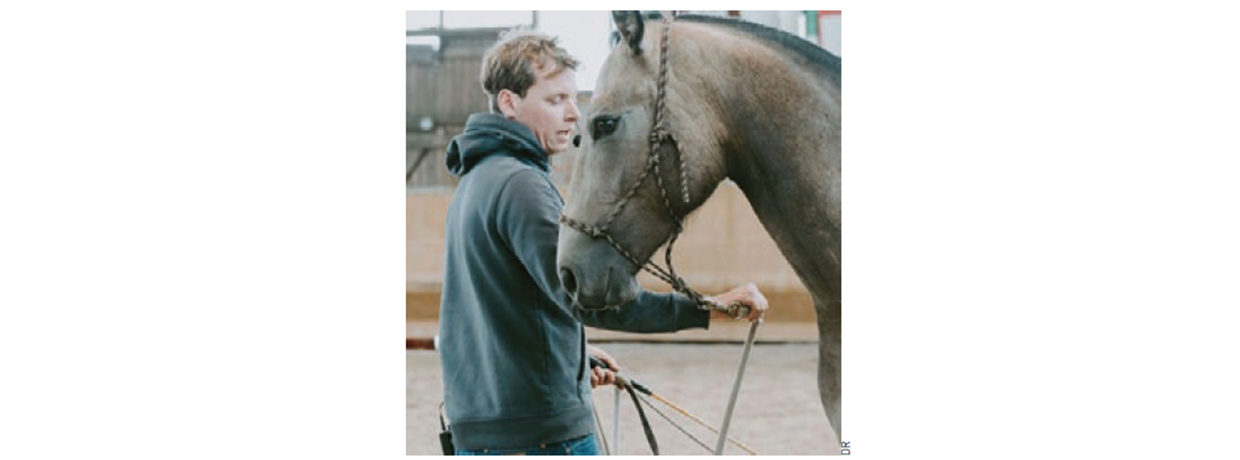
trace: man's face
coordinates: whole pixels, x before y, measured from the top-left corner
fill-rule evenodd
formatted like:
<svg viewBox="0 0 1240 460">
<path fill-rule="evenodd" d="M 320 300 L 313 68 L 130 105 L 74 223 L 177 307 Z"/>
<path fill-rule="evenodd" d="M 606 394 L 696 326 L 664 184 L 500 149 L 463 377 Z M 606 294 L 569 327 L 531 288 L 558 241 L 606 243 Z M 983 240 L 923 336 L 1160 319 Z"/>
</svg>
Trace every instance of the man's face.
<svg viewBox="0 0 1240 460">
<path fill-rule="evenodd" d="M 565 69 L 549 79 L 546 71 L 540 71 L 534 83 L 527 91 L 525 98 L 506 90 L 510 103 L 504 103 L 502 95 L 500 107 L 504 115 L 530 128 L 548 156 L 564 151 L 569 147 L 575 126 L 580 116 L 575 100 L 577 89 L 574 70 Z"/>
</svg>

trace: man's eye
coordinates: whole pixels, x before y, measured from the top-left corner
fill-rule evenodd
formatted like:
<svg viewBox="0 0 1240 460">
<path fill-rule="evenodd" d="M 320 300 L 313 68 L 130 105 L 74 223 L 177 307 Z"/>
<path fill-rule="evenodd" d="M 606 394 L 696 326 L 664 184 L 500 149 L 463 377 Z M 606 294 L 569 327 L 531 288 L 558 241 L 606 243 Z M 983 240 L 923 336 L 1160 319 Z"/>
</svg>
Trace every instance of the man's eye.
<svg viewBox="0 0 1240 460">
<path fill-rule="evenodd" d="M 594 119 L 593 124 L 593 137 L 596 139 L 606 136 L 614 132 L 618 124 L 618 118 L 609 116 L 599 116 Z"/>
</svg>

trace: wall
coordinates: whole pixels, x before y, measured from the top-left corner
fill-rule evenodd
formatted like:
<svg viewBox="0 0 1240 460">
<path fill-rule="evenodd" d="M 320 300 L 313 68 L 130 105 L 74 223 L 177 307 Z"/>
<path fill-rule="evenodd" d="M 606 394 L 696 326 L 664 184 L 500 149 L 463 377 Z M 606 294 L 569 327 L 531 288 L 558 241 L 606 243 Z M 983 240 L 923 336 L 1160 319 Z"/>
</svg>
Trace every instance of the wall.
<svg viewBox="0 0 1240 460">
<path fill-rule="evenodd" d="M 814 321 L 812 306 L 807 292 L 757 219 L 741 191 L 730 182 L 724 182 L 698 212 L 689 218 L 684 235 L 678 240 L 673 258 L 678 272 L 694 288 L 705 293 L 716 293 L 746 282 L 755 282 L 773 304 L 768 319 L 772 321 Z M 420 189 L 407 193 L 407 318 L 413 320 L 431 320 L 437 318 L 444 252 L 444 222 L 452 191 L 448 189 Z M 670 289 L 665 284 L 644 272 L 638 279 L 649 289 L 664 292 Z M 662 251 L 653 256 L 655 260 L 663 261 Z"/>
</svg>

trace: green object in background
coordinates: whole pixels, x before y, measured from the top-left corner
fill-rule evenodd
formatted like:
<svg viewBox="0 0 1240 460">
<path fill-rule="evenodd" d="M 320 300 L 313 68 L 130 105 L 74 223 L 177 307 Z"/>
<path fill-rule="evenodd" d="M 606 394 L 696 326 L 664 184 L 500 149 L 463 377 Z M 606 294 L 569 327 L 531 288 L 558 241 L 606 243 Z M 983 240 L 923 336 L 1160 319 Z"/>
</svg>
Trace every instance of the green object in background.
<svg viewBox="0 0 1240 460">
<path fill-rule="evenodd" d="M 818 19 L 817 11 L 803 11 L 806 19 L 806 38 L 816 39 L 818 35 L 817 29 Z"/>
</svg>

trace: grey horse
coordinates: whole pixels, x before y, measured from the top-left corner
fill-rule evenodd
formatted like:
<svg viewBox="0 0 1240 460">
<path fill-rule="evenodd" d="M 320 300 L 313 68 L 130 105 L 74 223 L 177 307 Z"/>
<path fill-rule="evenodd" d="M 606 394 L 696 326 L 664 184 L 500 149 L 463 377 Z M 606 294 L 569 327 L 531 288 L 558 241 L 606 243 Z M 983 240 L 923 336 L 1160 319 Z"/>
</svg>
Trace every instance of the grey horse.
<svg viewBox="0 0 1240 460">
<path fill-rule="evenodd" d="M 562 283 L 578 304 L 589 309 L 624 304 L 637 294 L 637 261 L 645 261 L 678 230 L 678 219 L 698 208 L 725 177 L 739 185 L 763 225 L 813 297 L 820 339 L 818 381 L 821 400 L 838 439 L 840 434 L 841 384 L 841 75 L 839 58 L 804 40 L 781 31 L 742 21 L 703 16 L 679 16 L 671 25 L 667 49 L 663 49 L 664 21 L 645 20 L 636 12 L 614 12 L 619 44 L 613 47 L 600 72 L 590 105 L 583 119 L 583 141 L 572 178 L 573 189 L 564 214 L 577 221 L 606 227 L 606 236 L 565 225 L 561 227 L 558 259 Z M 660 59 L 666 56 L 663 127 L 675 141 L 659 144 L 659 172 L 650 172 L 651 139 L 659 90 Z"/>
</svg>

